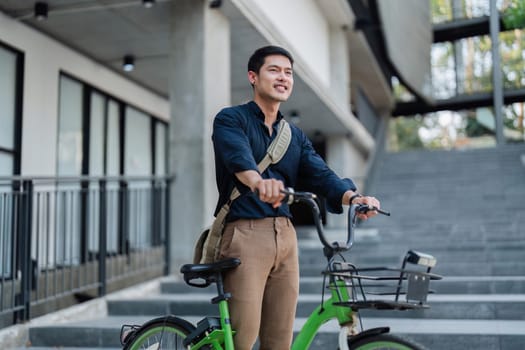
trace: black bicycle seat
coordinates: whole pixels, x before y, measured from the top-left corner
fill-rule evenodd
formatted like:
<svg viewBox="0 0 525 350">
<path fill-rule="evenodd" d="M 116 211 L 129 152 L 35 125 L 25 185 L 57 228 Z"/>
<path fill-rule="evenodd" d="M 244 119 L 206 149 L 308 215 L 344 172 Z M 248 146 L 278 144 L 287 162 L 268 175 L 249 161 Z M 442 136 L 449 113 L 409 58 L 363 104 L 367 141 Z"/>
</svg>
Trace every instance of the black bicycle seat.
<svg viewBox="0 0 525 350">
<path fill-rule="evenodd" d="M 181 267 L 180 272 L 183 274 L 185 282 L 193 286 L 204 287 L 215 281 L 214 276 L 219 273 L 233 269 L 240 265 L 241 263 L 240 259 L 236 258 L 230 258 L 207 264 L 186 264 Z M 197 283 L 193 280 L 200 280 L 204 280 L 204 283 Z"/>
</svg>

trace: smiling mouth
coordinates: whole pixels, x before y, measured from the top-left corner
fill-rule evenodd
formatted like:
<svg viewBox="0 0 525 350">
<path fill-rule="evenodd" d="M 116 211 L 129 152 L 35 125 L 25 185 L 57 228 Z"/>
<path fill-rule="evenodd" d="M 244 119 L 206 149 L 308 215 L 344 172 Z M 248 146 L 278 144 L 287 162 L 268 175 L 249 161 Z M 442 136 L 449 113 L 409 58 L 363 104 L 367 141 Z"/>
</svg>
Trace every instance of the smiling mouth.
<svg viewBox="0 0 525 350">
<path fill-rule="evenodd" d="M 283 92 L 288 90 L 288 87 L 283 85 L 277 84 L 278 85 L 274 85 L 274 88 L 278 90 L 279 91 L 283 91 Z"/>
</svg>

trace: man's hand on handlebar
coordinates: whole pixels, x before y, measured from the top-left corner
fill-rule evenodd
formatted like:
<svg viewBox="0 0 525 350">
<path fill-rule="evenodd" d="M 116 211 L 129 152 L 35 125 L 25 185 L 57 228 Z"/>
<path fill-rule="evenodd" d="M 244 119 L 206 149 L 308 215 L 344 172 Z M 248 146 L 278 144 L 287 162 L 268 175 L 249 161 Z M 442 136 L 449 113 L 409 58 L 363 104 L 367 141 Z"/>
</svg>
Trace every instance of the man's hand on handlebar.
<svg viewBox="0 0 525 350">
<path fill-rule="evenodd" d="M 252 186 L 252 191 L 256 193 L 261 201 L 272 204 L 274 208 L 279 207 L 288 196 L 294 193 L 286 190 L 282 181 L 274 179 L 266 179 L 258 178 Z M 361 210 L 357 211 L 357 217 L 362 220 L 366 220 L 378 214 L 378 211 L 384 214 L 387 214 L 380 210 L 380 202 L 375 197 L 358 195 L 352 191 L 347 191 L 343 197 L 343 204 L 349 205 L 356 204 L 360 204 L 368 206 L 369 210 Z"/>
<path fill-rule="evenodd" d="M 354 191 L 347 191 L 343 197 L 343 204 L 350 205 L 355 204 L 359 204 L 366 205 L 375 210 L 368 210 L 364 212 L 360 212 L 360 211 L 356 214 L 358 218 L 362 220 L 366 220 L 378 214 L 378 211 L 375 209 L 380 209 L 380 204 L 379 200 L 374 197 L 357 195 Z M 351 199 L 351 204 L 350 202 Z"/>
<path fill-rule="evenodd" d="M 284 185 L 282 181 L 274 179 L 260 179 L 255 186 L 254 192 L 258 194 L 260 200 L 264 202 L 269 203 L 275 208 L 279 207 L 286 195 L 283 191 L 284 189 Z"/>
<path fill-rule="evenodd" d="M 274 179 L 263 179 L 257 171 L 253 170 L 248 170 L 235 173 L 235 174 L 239 181 L 250 188 L 252 192 L 256 193 L 261 201 L 272 204 L 274 208 L 280 207 L 285 196 L 282 192 L 284 189 L 284 185 L 282 181 Z"/>
</svg>

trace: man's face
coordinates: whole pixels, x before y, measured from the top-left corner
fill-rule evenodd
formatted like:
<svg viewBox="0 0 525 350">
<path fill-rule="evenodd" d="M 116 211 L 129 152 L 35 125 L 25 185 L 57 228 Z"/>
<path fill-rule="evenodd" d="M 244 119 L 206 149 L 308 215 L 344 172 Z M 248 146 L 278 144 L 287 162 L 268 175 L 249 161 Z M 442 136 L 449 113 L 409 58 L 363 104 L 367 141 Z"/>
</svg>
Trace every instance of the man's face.
<svg viewBox="0 0 525 350">
<path fill-rule="evenodd" d="M 252 71 L 247 72 L 250 83 L 254 86 L 254 91 L 255 97 L 276 102 L 283 102 L 287 100 L 292 92 L 293 84 L 293 72 L 291 62 L 286 56 L 278 55 L 270 55 L 265 58 L 265 62 L 261 67 L 258 74 Z"/>
</svg>

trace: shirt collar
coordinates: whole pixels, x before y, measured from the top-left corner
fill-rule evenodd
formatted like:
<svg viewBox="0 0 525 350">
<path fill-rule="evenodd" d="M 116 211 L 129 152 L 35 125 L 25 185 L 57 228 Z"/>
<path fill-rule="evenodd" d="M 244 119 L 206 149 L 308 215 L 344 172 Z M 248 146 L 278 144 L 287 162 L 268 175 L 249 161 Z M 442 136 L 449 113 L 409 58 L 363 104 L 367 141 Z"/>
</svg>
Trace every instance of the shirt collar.
<svg viewBox="0 0 525 350">
<path fill-rule="evenodd" d="M 248 104 L 249 107 L 257 118 L 264 122 L 265 117 L 262 111 L 258 105 L 253 101 L 250 101 Z M 280 111 L 279 109 L 277 116 L 276 123 L 280 122 L 280 120 L 284 118 L 284 117 Z"/>
</svg>

